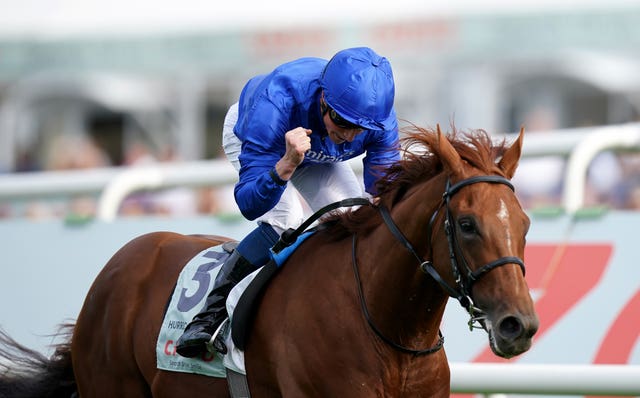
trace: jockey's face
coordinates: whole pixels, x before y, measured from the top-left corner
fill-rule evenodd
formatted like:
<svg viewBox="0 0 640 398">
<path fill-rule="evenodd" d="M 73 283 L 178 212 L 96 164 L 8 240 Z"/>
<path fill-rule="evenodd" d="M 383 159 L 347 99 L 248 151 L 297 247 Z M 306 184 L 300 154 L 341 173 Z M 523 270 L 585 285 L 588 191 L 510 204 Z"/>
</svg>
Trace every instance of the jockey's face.
<svg viewBox="0 0 640 398">
<path fill-rule="evenodd" d="M 336 144 L 341 144 L 345 142 L 352 142 L 358 134 L 362 133 L 364 129 L 349 122 L 344 119 L 334 110 L 329 107 L 324 100 L 324 95 L 321 96 L 321 106 L 324 124 L 330 139 Z"/>
<path fill-rule="evenodd" d="M 364 131 L 362 128 L 349 128 L 349 129 L 340 127 L 336 125 L 330 117 L 328 112 L 323 116 L 323 120 L 329 137 L 335 144 L 341 144 L 345 142 L 352 142 L 356 136 Z"/>
</svg>

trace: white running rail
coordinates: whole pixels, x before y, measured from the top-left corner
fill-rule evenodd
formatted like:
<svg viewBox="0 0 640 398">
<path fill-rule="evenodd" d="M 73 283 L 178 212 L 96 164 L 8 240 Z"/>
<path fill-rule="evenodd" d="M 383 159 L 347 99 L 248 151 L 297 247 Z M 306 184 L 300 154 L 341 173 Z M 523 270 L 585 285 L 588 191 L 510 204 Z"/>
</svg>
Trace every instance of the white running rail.
<svg viewBox="0 0 640 398">
<path fill-rule="evenodd" d="M 527 364 L 451 363 L 451 388 L 454 393 L 504 394 L 559 395 L 640 396 L 640 365 L 563 365 L 549 364 L 531 365 Z"/>
</svg>

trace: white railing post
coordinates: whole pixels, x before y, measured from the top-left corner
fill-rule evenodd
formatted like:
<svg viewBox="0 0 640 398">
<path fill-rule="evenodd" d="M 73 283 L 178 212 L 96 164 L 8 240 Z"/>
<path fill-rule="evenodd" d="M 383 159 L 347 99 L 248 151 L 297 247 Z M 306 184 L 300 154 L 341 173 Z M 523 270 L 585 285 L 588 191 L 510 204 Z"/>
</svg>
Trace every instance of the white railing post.
<svg viewBox="0 0 640 398">
<path fill-rule="evenodd" d="M 188 162 L 182 163 L 161 163 L 136 167 L 132 167 L 125 169 L 108 183 L 100 196 L 98 203 L 97 219 L 109 222 L 113 221 L 117 215 L 121 203 L 129 194 L 142 190 L 154 190 L 182 186 L 196 187 L 201 186 L 219 186 L 234 183 L 237 179 L 237 173 L 231 164 L 225 160 L 219 159 L 217 160 Z"/>
<path fill-rule="evenodd" d="M 609 126 L 600 128 L 586 135 L 582 139 L 572 151 L 568 159 L 565 175 L 565 182 L 563 196 L 563 206 L 566 212 L 571 214 L 583 207 L 588 168 L 591 163 L 598 154 L 608 149 L 619 148 L 636 148 L 640 147 L 640 127 L 637 123 L 624 126 Z"/>
</svg>

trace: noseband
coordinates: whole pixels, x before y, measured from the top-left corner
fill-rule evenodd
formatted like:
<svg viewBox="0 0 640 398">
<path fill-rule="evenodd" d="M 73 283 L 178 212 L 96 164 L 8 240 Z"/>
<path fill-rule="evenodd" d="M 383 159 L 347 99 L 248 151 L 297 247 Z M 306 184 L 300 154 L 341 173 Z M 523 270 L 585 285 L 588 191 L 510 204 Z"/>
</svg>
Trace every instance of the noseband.
<svg viewBox="0 0 640 398">
<path fill-rule="evenodd" d="M 385 223 L 396 239 L 402 243 L 417 259 L 421 270 L 429 275 L 452 297 L 458 300 L 462 307 L 466 309 L 470 316 L 469 327 L 473 328 L 475 323 L 483 320 L 487 316 L 484 312 L 475 306 L 471 296 L 472 288 L 475 282 L 492 270 L 500 266 L 508 264 L 519 264 L 524 276 L 525 270 L 524 262 L 518 257 L 510 256 L 498 258 L 474 271 L 469 267 L 463 255 L 455 236 L 456 224 L 453 219 L 450 209 L 450 198 L 464 187 L 477 183 L 504 184 L 514 192 L 514 187 L 508 179 L 500 176 L 475 176 L 460 181 L 452 185 L 448 178 L 440 205 L 433 214 L 428 225 L 428 242 L 431 243 L 432 228 L 441 209 L 445 209 L 444 231 L 448 241 L 450 265 L 457 286 L 452 286 L 443 279 L 433 265 L 432 260 L 423 260 L 393 221 L 389 212 L 383 205 L 379 209 Z M 462 268 L 457 257 L 462 259 Z"/>
</svg>

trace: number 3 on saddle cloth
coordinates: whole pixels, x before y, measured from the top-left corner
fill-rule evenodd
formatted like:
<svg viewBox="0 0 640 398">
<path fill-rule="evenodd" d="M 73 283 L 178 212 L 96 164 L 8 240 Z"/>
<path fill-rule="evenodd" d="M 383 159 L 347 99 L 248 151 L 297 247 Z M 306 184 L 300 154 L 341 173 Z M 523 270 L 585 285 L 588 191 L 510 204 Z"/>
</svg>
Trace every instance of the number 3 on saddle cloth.
<svg viewBox="0 0 640 398">
<path fill-rule="evenodd" d="M 199 253 L 186 264 L 179 276 L 167 307 L 156 345 L 157 367 L 164 370 L 199 374 L 217 377 L 226 377 L 226 368 L 245 375 L 243 350 L 250 332 L 258 301 L 271 278 L 276 274 L 279 268 L 299 245 L 314 232 L 310 231 L 302 234 L 294 243 L 275 254 L 271 253 L 272 259 L 264 266 L 250 274 L 232 289 L 226 303 L 231 322 L 231 330 L 228 329 L 229 321 L 223 331 L 228 352 L 223 359 L 210 351 L 197 358 L 185 358 L 176 353 L 175 344 L 186 326 L 204 305 L 207 296 L 213 287 L 213 283 L 224 262 L 233 250 L 227 243 L 206 249 Z"/>
</svg>

